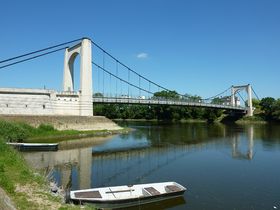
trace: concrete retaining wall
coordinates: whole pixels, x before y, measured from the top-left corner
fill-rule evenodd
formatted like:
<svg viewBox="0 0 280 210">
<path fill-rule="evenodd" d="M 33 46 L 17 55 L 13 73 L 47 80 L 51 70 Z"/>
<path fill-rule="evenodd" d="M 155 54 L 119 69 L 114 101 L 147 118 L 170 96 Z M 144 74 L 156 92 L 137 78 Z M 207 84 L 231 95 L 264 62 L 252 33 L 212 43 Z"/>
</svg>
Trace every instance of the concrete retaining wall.
<svg viewBox="0 0 280 210">
<path fill-rule="evenodd" d="M 93 116 L 89 117 L 85 116 L 43 116 L 21 115 L 0 115 L 0 119 L 9 121 L 24 122 L 31 125 L 35 127 L 37 127 L 41 124 L 49 124 L 53 125 L 56 129 L 61 130 L 73 129 L 74 130 L 118 130 L 122 128 L 108 118 L 101 116 Z"/>
<path fill-rule="evenodd" d="M 62 92 L 60 93 L 53 90 L 37 89 L 30 89 L 8 88 L 0 88 L 0 115 L 8 114 L 9 115 L 62 115 L 77 116 L 81 115 L 81 112 L 85 110 L 91 110 L 92 114 L 92 101 L 85 102 L 81 103 L 80 98 L 80 94 L 75 92 Z"/>
</svg>

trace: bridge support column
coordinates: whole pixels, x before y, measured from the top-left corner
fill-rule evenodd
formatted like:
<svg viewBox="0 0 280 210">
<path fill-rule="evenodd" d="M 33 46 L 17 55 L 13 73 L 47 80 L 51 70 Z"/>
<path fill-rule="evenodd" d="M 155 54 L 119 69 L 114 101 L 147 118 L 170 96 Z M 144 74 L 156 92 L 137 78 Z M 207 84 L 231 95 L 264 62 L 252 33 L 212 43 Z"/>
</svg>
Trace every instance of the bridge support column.
<svg viewBox="0 0 280 210">
<path fill-rule="evenodd" d="M 235 89 L 233 85 L 231 88 L 231 104 L 232 106 L 236 106 L 235 99 Z"/>
<path fill-rule="evenodd" d="M 64 67 L 63 92 L 74 92 L 74 62 L 77 56 L 80 55 L 80 79 L 79 100 L 79 104 L 80 116 L 93 116 L 92 93 L 92 59 L 91 40 L 85 37 L 80 43 L 72 47 L 65 50 Z"/>
<path fill-rule="evenodd" d="M 247 116 L 253 116 L 253 112 L 252 97 L 252 89 L 250 84 L 249 83 L 246 89 L 246 91 L 248 95 L 248 99 L 247 104 L 248 102 L 247 107 L 248 105 L 247 112 Z"/>
<path fill-rule="evenodd" d="M 245 88 L 247 95 L 247 116 L 253 116 L 253 112 L 252 97 L 252 89 L 250 84 L 246 85 L 238 86 L 232 86 L 231 91 L 231 105 L 233 106 L 237 106 L 235 99 L 235 94 L 239 92 L 237 91 L 244 90 Z"/>
</svg>

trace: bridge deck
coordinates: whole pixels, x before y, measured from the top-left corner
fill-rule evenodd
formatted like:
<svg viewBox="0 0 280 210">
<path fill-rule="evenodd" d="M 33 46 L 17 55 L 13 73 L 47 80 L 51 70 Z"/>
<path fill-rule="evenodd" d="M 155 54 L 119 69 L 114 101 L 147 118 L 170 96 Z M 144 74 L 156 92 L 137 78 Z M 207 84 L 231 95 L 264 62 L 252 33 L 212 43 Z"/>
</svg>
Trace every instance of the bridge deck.
<svg viewBox="0 0 280 210">
<path fill-rule="evenodd" d="M 167 105 L 182 106 L 199 107 L 214 108 L 218 109 L 235 110 L 245 111 L 248 110 L 244 107 L 240 107 L 225 105 L 199 102 L 195 102 L 180 100 L 167 100 L 161 99 L 157 100 L 153 99 L 143 99 L 127 98 L 123 98 L 97 97 L 93 97 L 93 103 L 115 104 L 134 104 L 153 105 Z"/>
</svg>

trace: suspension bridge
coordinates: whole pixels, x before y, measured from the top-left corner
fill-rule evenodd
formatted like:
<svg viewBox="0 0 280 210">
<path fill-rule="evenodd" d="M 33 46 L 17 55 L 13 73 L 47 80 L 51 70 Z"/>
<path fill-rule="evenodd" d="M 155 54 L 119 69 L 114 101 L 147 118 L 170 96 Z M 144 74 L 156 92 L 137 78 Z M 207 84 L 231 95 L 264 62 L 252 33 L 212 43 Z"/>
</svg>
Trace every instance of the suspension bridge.
<svg viewBox="0 0 280 210">
<path fill-rule="evenodd" d="M 200 98 L 196 98 L 177 93 L 174 98 L 162 97 L 158 97 L 156 93 L 163 92 L 175 92 L 145 77 L 129 67 L 89 38 L 82 38 L 59 44 L 20 55 L 0 61 L 0 70 L 2 70 L 21 63 L 26 62 L 61 51 L 64 51 L 63 91 L 40 89 L 0 88 L 0 114 L 17 114 L 40 115 L 68 115 L 89 116 L 93 116 L 93 106 L 98 103 L 109 104 L 129 104 L 152 105 L 187 106 L 194 107 L 201 107 L 228 110 L 250 116 L 253 116 L 252 91 L 258 99 L 258 97 L 251 85 L 231 86 L 224 91 L 213 96 L 204 99 Z M 78 55 L 80 55 L 80 79 L 79 90 L 75 92 L 74 75 L 74 64 Z M 247 96 L 247 100 L 240 95 L 240 92 L 245 90 Z M 244 101 L 243 107 L 240 102 L 240 98 Z"/>
</svg>

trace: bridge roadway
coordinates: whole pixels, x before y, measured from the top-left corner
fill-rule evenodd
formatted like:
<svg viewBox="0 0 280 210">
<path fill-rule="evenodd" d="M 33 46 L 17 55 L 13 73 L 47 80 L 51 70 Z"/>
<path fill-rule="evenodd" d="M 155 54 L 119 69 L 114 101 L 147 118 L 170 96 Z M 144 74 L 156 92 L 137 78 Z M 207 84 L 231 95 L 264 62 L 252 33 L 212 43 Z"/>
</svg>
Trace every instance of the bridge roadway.
<svg viewBox="0 0 280 210">
<path fill-rule="evenodd" d="M 177 100 L 157 99 L 147 99 L 131 98 L 127 98 L 107 97 L 93 97 L 93 103 L 115 104 L 130 104 L 157 105 L 168 105 L 179 106 L 200 107 L 210 108 L 221 109 L 239 111 L 244 111 L 244 113 L 247 111 L 247 107 L 233 106 L 227 105 L 215 104 L 200 102 L 196 102 L 185 100 Z"/>
</svg>

